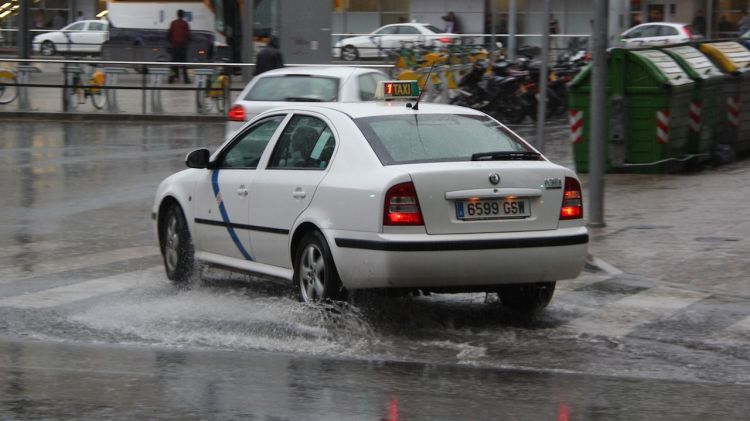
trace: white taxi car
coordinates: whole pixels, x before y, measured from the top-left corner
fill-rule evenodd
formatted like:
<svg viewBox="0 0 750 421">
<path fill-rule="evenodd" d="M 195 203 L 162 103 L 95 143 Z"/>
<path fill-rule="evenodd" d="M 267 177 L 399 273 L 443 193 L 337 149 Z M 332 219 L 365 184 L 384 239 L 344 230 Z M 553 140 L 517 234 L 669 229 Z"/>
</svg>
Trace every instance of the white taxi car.
<svg viewBox="0 0 750 421">
<path fill-rule="evenodd" d="M 292 102 L 347 102 L 372 100 L 378 83 L 387 80 L 386 74 L 376 69 L 344 66 L 301 66 L 276 69 L 268 71 L 254 77 L 239 94 L 227 114 L 226 135 L 231 135 L 248 121 L 262 112 Z"/>
<path fill-rule="evenodd" d="M 168 278 L 179 284 L 190 282 L 195 262 L 291 280 L 300 301 L 341 300 L 352 290 L 392 288 L 400 291 L 447 292 L 480 291 L 497 292 L 502 302 L 521 311 L 534 311 L 547 306 L 558 280 L 577 277 L 587 256 L 588 233 L 584 223 L 581 186 L 574 172 L 549 161 L 525 141 L 486 114 L 467 108 L 438 104 L 394 102 L 293 104 L 261 113 L 215 151 L 200 149 L 187 154 L 187 169 L 168 177 L 159 185 L 152 211 Z M 417 82 L 385 82 L 382 89 L 387 93 L 414 94 Z"/>
</svg>

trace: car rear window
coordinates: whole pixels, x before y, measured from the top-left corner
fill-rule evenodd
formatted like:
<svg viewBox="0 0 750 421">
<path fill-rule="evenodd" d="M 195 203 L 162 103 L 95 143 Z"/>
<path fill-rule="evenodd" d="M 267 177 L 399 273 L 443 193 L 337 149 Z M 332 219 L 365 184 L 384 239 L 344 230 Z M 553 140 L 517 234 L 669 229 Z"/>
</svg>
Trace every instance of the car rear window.
<svg viewBox="0 0 750 421">
<path fill-rule="evenodd" d="M 416 114 L 409 114 L 368 117 L 359 118 L 354 120 L 383 165 L 436 162 L 461 161 L 471 160 L 472 154 L 490 152 L 516 152 L 533 151 L 530 147 L 518 137 L 489 117 L 474 115 L 444 114 Z"/>
<path fill-rule="evenodd" d="M 338 93 L 339 79 L 330 77 L 326 77 L 305 75 L 283 75 L 279 76 L 270 76 L 260 78 L 243 99 L 251 101 L 315 101 L 330 102 L 338 100 Z"/>
<path fill-rule="evenodd" d="M 444 31 L 432 25 L 426 25 L 423 27 L 434 33 L 443 33 Z"/>
</svg>

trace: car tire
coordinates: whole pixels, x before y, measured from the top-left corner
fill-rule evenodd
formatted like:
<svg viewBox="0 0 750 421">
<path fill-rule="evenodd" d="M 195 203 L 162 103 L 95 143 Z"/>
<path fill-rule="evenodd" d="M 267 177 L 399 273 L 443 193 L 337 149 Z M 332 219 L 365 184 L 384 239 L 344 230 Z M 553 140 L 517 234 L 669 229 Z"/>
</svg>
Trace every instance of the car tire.
<svg viewBox="0 0 750 421">
<path fill-rule="evenodd" d="M 341 56 L 342 60 L 347 61 L 353 61 L 358 59 L 359 58 L 359 54 L 357 48 L 351 45 L 346 45 L 348 46 L 343 47 L 341 52 Z"/>
<path fill-rule="evenodd" d="M 56 47 L 52 41 L 46 40 L 47 41 L 43 41 L 40 47 L 40 51 L 43 56 L 50 56 L 54 55 L 56 51 Z"/>
<path fill-rule="evenodd" d="M 504 285 L 499 289 L 498 294 L 501 303 L 520 313 L 531 315 L 544 309 L 550 302 L 554 293 L 556 282 L 543 282 L 527 284 L 518 284 Z"/>
<path fill-rule="evenodd" d="M 319 231 L 313 231 L 304 235 L 296 250 L 294 261 L 294 285 L 299 302 L 310 303 L 329 301 L 345 301 L 347 295 L 336 269 L 330 250 L 324 237 Z"/>
<path fill-rule="evenodd" d="M 167 277 L 175 284 L 181 286 L 185 286 L 190 283 L 194 270 L 194 249 L 190 233 L 181 207 L 175 204 L 168 207 L 163 218 L 161 219 L 160 228 L 161 250 Z"/>
</svg>

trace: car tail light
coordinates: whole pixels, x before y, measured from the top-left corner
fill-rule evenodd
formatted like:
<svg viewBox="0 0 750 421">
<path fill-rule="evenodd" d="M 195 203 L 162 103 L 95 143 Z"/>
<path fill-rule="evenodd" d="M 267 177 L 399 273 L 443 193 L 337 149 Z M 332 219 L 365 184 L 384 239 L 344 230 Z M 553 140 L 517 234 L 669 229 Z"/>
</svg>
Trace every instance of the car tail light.
<svg viewBox="0 0 750 421">
<path fill-rule="evenodd" d="M 684 28 L 683 26 L 683 30 L 686 36 L 690 39 L 694 38 L 692 32 L 689 27 L 685 26 Z"/>
<path fill-rule="evenodd" d="M 442 37 L 438 39 L 441 42 L 445 44 L 451 44 L 453 40 L 449 37 Z"/>
<path fill-rule="evenodd" d="M 246 118 L 246 111 L 242 105 L 237 104 L 237 105 L 232 106 L 228 112 L 228 119 L 231 121 L 235 121 L 244 122 Z"/>
<path fill-rule="evenodd" d="M 560 219 L 562 220 L 579 219 L 583 217 L 583 211 L 581 187 L 579 182 L 575 179 L 570 177 L 566 177 L 565 181 L 562 204 L 560 211 Z"/>
<path fill-rule="evenodd" d="M 384 225 L 423 225 L 423 220 L 415 188 L 412 182 L 405 182 L 393 186 L 386 192 L 384 207 Z"/>
</svg>

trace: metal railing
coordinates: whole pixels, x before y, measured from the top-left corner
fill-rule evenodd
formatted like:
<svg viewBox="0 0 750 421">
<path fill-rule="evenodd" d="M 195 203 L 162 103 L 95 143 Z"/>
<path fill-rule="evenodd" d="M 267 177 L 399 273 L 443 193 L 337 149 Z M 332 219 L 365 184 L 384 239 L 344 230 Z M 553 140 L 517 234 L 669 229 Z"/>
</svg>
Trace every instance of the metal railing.
<svg viewBox="0 0 750 421">
<path fill-rule="evenodd" d="M 211 115 L 222 116 L 247 83 L 234 74 L 244 68 L 254 68 L 255 64 L 239 63 L 207 63 L 108 61 L 85 59 L 70 60 L 14 59 L 0 58 L 0 70 L 13 73 L 14 78 L 0 78 L 0 93 L 4 89 L 15 89 L 18 93 L 14 100 L 0 104 L 0 114 L 13 111 L 76 114 L 92 114 L 189 115 Z M 171 67 L 187 67 L 194 78 L 192 84 L 168 84 Z M 316 67 L 345 66 L 332 64 L 290 64 L 286 67 L 312 66 Z M 390 69 L 392 65 L 372 64 L 363 67 Z M 223 75 L 220 83 L 218 75 Z"/>
</svg>

